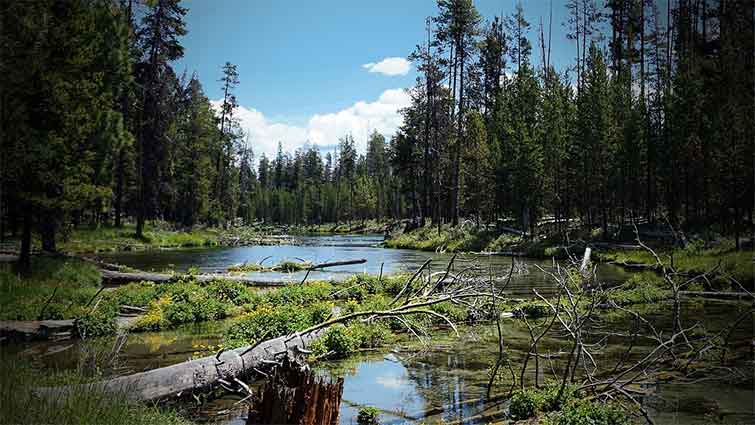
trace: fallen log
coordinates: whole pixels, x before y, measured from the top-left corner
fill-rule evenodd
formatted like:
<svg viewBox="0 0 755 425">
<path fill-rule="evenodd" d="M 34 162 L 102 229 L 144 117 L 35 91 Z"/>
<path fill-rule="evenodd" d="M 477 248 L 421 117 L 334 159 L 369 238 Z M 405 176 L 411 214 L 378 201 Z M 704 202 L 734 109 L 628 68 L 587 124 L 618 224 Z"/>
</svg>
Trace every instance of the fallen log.
<svg viewBox="0 0 755 425">
<path fill-rule="evenodd" d="M 694 297 L 698 297 L 712 299 L 752 299 L 753 297 L 752 293 L 743 292 L 721 291 L 679 291 L 680 296 Z"/>
<path fill-rule="evenodd" d="M 74 320 L 36 320 L 32 321 L 0 321 L 0 335 L 8 337 L 10 339 L 34 340 L 47 339 L 52 339 L 58 336 L 70 335 L 74 329 Z"/>
<path fill-rule="evenodd" d="M 0 321 L 0 336 L 12 340 L 61 340 L 73 338 L 76 334 L 76 322 L 73 318 L 63 320 L 44 320 L 22 321 Z M 137 322 L 141 315 L 134 315 L 132 316 L 118 316 L 116 319 L 116 325 L 119 330 L 127 330 Z"/>
<path fill-rule="evenodd" d="M 103 285 L 110 286 L 120 286 L 136 282 L 147 281 L 157 283 L 167 283 L 177 281 L 187 275 L 165 274 L 145 272 L 120 272 L 108 270 L 101 270 L 102 280 Z M 282 281 L 270 280 L 225 274 L 203 274 L 192 276 L 198 282 L 209 282 L 215 280 L 224 280 L 240 282 L 252 286 L 269 287 L 284 286 L 289 283 Z"/>
<path fill-rule="evenodd" d="M 315 270 L 333 267 L 349 265 L 353 265 L 366 263 L 368 261 L 363 258 L 361 259 L 347 260 L 331 262 L 327 262 L 314 265 L 314 266 L 310 267 L 310 270 Z"/>
<path fill-rule="evenodd" d="M 255 370 L 283 355 L 295 355 L 327 330 L 321 329 L 297 337 L 285 336 L 265 341 L 255 346 L 246 346 L 174 365 L 90 384 L 82 384 L 89 388 L 109 393 L 118 393 L 137 401 L 157 401 L 189 394 L 198 391 L 205 391 L 219 384 L 219 380 L 231 381 L 242 376 L 252 376 Z M 42 387 L 34 390 L 39 396 L 62 397 L 69 393 L 80 389 L 82 385 L 68 385 L 57 387 Z"/>
<path fill-rule="evenodd" d="M 135 272 L 123 272 L 105 269 L 101 269 L 102 283 L 109 286 L 119 286 L 142 281 L 148 281 L 156 283 L 164 283 L 175 282 L 186 275 L 154 273 L 141 271 Z M 285 286 L 290 283 L 278 280 L 266 279 L 228 274 L 201 274 L 192 276 L 197 282 L 207 282 L 215 280 L 224 280 L 240 282 L 251 286 L 268 287 Z M 366 263 L 367 259 L 356 259 L 321 263 L 307 268 L 307 277 L 310 271 L 340 266 L 360 264 Z"/>
</svg>

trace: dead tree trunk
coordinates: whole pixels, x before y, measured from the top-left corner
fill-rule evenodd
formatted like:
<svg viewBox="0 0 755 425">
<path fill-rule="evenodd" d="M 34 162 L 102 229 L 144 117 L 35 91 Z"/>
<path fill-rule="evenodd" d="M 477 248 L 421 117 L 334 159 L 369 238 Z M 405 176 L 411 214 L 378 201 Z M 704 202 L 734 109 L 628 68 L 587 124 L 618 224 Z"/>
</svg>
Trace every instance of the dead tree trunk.
<svg viewBox="0 0 755 425">
<path fill-rule="evenodd" d="M 243 347 L 228 351 L 222 351 L 214 355 L 169 366 L 89 384 L 82 384 L 94 389 L 112 393 L 120 393 L 131 399 L 139 401 L 156 401 L 189 394 L 198 391 L 205 391 L 217 386 L 220 380 L 233 381 L 239 377 L 250 375 L 267 363 L 273 362 L 278 357 L 284 355 L 294 355 L 324 333 L 326 329 L 322 329 L 298 336 L 284 336 L 262 342 L 257 345 Z M 80 389 L 82 385 L 66 385 L 68 386 L 38 388 L 35 392 L 41 396 L 58 397 Z"/>
<path fill-rule="evenodd" d="M 343 391 L 343 378 L 339 378 L 334 382 L 328 382 L 325 378 L 316 376 L 306 365 L 286 357 L 280 366 L 276 367 L 271 379 L 267 380 L 261 391 L 261 396 L 255 403 L 255 408 L 249 418 L 248 424 L 269 424 L 334 425 L 338 424 L 340 403 Z"/>
</svg>

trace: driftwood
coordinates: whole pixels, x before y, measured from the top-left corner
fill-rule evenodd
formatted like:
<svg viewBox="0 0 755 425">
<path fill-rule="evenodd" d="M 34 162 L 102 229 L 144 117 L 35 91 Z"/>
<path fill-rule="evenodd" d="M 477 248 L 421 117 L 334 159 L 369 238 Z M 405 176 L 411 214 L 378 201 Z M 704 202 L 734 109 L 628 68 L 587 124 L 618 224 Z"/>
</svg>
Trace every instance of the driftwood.
<svg viewBox="0 0 755 425">
<path fill-rule="evenodd" d="M 44 339 L 53 339 L 70 337 L 75 328 L 74 320 L 37 320 L 33 321 L 0 321 L 0 335 L 13 339 L 35 340 Z"/>
<path fill-rule="evenodd" d="M 305 365 L 295 360 L 290 360 L 288 356 L 283 359 L 282 365 L 275 367 L 270 379 L 267 380 L 261 390 L 261 396 L 255 401 L 253 412 L 248 423 L 265 424 L 285 424 L 293 423 L 303 425 L 338 425 L 339 410 L 343 391 L 344 378 L 339 378 L 332 382 L 325 378 L 319 377 Z"/>
<path fill-rule="evenodd" d="M 237 377 L 252 375 L 256 368 L 261 368 L 264 364 L 275 361 L 279 356 L 289 354 L 294 355 L 324 333 L 325 329 L 298 336 L 284 336 L 265 341 L 255 346 L 247 346 L 227 351 L 223 351 L 218 354 L 165 367 L 86 385 L 91 388 L 109 393 L 121 393 L 131 399 L 139 401 L 155 401 L 189 394 L 198 391 L 205 391 L 219 384 L 219 380 L 234 381 Z M 67 386 L 38 388 L 35 392 L 41 396 L 59 397 L 79 389 L 81 385 L 69 385 Z"/>
<path fill-rule="evenodd" d="M 61 340 L 73 338 L 76 333 L 76 324 L 74 319 L 67 319 L 65 320 L 45 320 L 23 321 L 0 321 L 0 337 L 15 340 Z M 118 316 L 116 319 L 116 325 L 118 329 L 128 330 L 138 319 L 140 315 L 132 315 L 128 316 Z"/>
</svg>

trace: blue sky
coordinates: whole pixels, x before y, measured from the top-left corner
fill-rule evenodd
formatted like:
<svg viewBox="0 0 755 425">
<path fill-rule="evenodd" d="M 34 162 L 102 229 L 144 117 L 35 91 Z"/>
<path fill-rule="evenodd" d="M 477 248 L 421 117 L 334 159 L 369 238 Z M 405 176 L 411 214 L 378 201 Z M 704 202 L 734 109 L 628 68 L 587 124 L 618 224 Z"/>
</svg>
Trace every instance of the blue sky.
<svg viewBox="0 0 755 425">
<path fill-rule="evenodd" d="M 401 89 L 412 86 L 416 76 L 412 69 L 404 75 L 386 75 L 379 72 L 371 72 L 362 65 L 369 63 L 378 63 L 387 58 L 405 58 L 417 44 L 425 40 L 425 17 L 437 14 L 435 0 L 393 0 L 371 1 L 336 0 L 295 1 L 249 0 L 186 0 L 183 5 L 189 9 L 186 19 L 189 33 L 183 40 L 186 55 L 175 65 L 178 71 L 197 72 L 210 99 L 220 99 L 220 66 L 227 61 L 237 64 L 241 82 L 236 93 L 242 109 L 238 114 L 257 152 L 273 152 L 279 138 L 289 150 L 301 145 L 307 140 L 322 145 L 334 144 L 343 132 L 351 132 L 361 146 L 368 131 L 374 128 L 389 136 L 401 122 L 396 110 L 405 104 Z M 554 0 L 552 62 L 562 69 L 574 56 L 573 45 L 566 40 L 563 23 L 567 12 L 562 0 Z M 547 28 L 549 1 L 522 1 L 527 16 L 532 25 L 533 60 L 540 61 L 535 40 L 541 15 Z M 474 3 L 485 18 L 492 19 L 493 15 L 512 12 L 515 4 L 512 0 L 478 0 Z"/>
</svg>

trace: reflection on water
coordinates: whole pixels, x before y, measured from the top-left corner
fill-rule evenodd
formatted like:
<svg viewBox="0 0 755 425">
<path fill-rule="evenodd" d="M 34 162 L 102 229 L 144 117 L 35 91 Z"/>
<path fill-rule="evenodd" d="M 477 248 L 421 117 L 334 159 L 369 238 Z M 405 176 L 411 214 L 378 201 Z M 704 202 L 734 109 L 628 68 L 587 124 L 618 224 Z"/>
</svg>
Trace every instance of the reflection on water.
<svg viewBox="0 0 755 425">
<path fill-rule="evenodd" d="M 196 267 L 205 272 L 222 272 L 232 265 L 246 262 L 251 263 L 263 261 L 268 266 L 286 260 L 302 260 L 317 263 L 339 260 L 364 258 L 368 261 L 363 264 L 344 266 L 310 273 L 309 280 L 341 280 L 358 273 L 380 274 L 381 268 L 384 274 L 416 271 L 428 258 L 432 259 L 431 268 L 437 271 L 444 270 L 452 255 L 412 250 L 380 248 L 383 236 L 343 235 L 330 236 L 313 236 L 299 237 L 300 245 L 227 247 L 206 249 L 172 250 L 115 253 L 102 255 L 104 259 L 139 269 L 160 271 L 166 269 L 185 271 L 190 267 Z M 514 275 L 508 292 L 519 297 L 533 297 L 532 287 L 547 295 L 552 289 L 551 281 L 537 267 L 548 269 L 553 265 L 548 260 L 516 259 L 527 263 L 528 274 Z M 454 264 L 457 271 L 474 264 L 498 277 L 508 273 L 512 261 L 509 257 L 496 256 L 458 255 Z M 608 283 L 624 281 L 629 274 L 617 266 L 601 265 L 598 269 L 599 279 Z M 269 272 L 261 273 L 247 273 L 247 275 L 266 280 L 300 281 L 306 272 L 288 273 Z"/>
<path fill-rule="evenodd" d="M 503 401 L 488 403 L 484 400 L 488 378 L 487 369 L 497 355 L 497 338 L 493 326 L 464 328 L 460 338 L 445 330 L 434 332 L 430 347 L 423 347 L 406 334 L 395 345 L 380 352 L 356 355 L 344 360 L 317 363 L 317 368 L 321 373 L 345 377 L 341 424 L 354 424 L 360 407 L 371 406 L 379 408 L 383 424 L 452 422 L 463 420 L 467 424 L 485 423 L 507 407 Z M 247 247 L 117 254 L 108 259 L 138 268 L 160 270 L 170 266 L 182 271 L 195 264 L 205 271 L 222 270 L 232 264 L 247 261 L 259 261 L 268 256 L 267 264 L 294 258 L 317 262 L 351 258 L 368 258 L 367 264 L 314 274 L 312 278 L 340 278 L 359 272 L 378 273 L 383 262 L 385 273 L 417 269 L 428 257 L 433 259 L 433 270 L 442 270 L 449 259 L 448 255 L 406 250 L 393 250 L 376 247 L 383 237 L 363 236 L 306 237 L 300 246 Z M 755 423 L 752 381 L 752 354 L 742 358 L 750 364 L 750 384 L 742 385 L 719 380 L 680 384 L 659 382 L 645 387 L 650 393 L 641 400 L 658 424 Z M 168 331 L 131 334 L 121 356 L 123 367 L 115 373 L 131 373 L 186 361 L 199 346 L 218 345 L 230 320 L 184 326 Z M 1 352 L 31 359 L 39 366 L 76 367 L 81 341 L 65 341 L 56 343 L 44 342 L 3 347 Z M 686 326 L 699 321 L 702 330 L 716 333 L 748 306 L 732 303 L 692 300 L 682 306 Z M 603 366 L 610 367 L 623 356 L 630 339 L 617 334 L 630 335 L 633 324 L 626 319 L 608 319 L 610 313 L 604 315 L 604 323 L 596 324 L 593 342 L 607 335 L 606 345 L 594 353 Z M 227 395 L 190 412 L 196 420 L 240 425 L 245 423 L 246 411 L 236 404 L 237 396 Z M 535 266 L 548 267 L 550 262 L 525 260 L 530 273 L 514 277 L 508 291 L 516 297 L 531 296 L 533 287 L 546 293 L 551 287 L 549 281 Z M 529 335 L 523 324 L 515 320 L 505 320 L 502 332 L 517 376 L 524 352 L 528 349 Z M 508 271 L 510 258 L 462 256 L 458 259 L 457 271 L 474 261 L 500 275 Z M 670 304 L 635 306 L 660 329 L 670 328 Z M 555 332 L 541 341 L 541 352 L 568 352 L 567 342 Z M 752 339 L 752 328 L 745 323 L 730 338 L 732 345 L 745 352 Z M 599 279 L 605 282 L 621 282 L 630 275 L 617 267 L 599 266 Z M 550 373 L 551 363 L 543 360 L 538 373 L 531 361 L 524 377 L 531 383 L 537 373 L 541 384 Z M 626 362 L 636 361 L 655 346 L 651 340 L 639 339 L 633 343 L 633 355 Z M 564 360 L 564 356 L 553 358 L 552 365 L 557 371 Z M 494 393 L 506 392 L 508 385 L 502 382 Z M 282 274 L 264 274 L 268 277 L 293 278 Z M 230 413 L 217 414 L 230 408 Z"/>
</svg>

